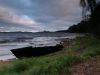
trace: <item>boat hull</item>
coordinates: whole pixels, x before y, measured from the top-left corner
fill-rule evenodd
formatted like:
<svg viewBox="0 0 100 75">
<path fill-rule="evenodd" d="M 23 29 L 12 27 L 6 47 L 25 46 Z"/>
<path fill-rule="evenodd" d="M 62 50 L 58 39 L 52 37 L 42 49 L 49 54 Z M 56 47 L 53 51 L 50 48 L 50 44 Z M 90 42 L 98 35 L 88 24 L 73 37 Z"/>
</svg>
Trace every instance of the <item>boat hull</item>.
<svg viewBox="0 0 100 75">
<path fill-rule="evenodd" d="M 49 54 L 60 50 L 64 47 L 61 45 L 55 45 L 57 46 L 53 46 L 43 47 L 33 47 L 29 46 L 31 47 L 20 48 L 16 49 L 12 49 L 11 51 L 17 58 L 30 57 L 39 56 Z"/>
</svg>

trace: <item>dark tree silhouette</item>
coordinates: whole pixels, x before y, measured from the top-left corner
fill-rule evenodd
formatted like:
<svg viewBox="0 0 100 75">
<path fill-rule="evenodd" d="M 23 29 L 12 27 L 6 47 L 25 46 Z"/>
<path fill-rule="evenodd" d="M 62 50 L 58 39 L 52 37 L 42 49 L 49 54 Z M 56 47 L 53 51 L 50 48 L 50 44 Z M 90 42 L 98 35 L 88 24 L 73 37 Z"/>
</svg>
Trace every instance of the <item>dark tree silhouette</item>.
<svg viewBox="0 0 100 75">
<path fill-rule="evenodd" d="M 81 22 L 76 25 L 71 26 L 68 30 L 68 32 L 72 32 L 85 33 L 91 33 L 95 35 L 100 36 L 100 1 L 97 2 L 97 0 L 81 0 L 80 3 L 83 8 L 83 13 L 84 15 L 83 16 L 85 17 L 85 21 L 84 18 Z M 86 21 L 87 13 L 88 12 L 90 12 L 90 15 L 88 19 Z"/>
<path fill-rule="evenodd" d="M 87 12 L 90 12 L 92 14 L 96 6 L 96 1 L 98 0 L 80 0 L 80 5 L 81 5 L 83 9 L 82 10 L 82 16 L 84 20 L 87 20 L 88 19 L 88 15 Z"/>
</svg>

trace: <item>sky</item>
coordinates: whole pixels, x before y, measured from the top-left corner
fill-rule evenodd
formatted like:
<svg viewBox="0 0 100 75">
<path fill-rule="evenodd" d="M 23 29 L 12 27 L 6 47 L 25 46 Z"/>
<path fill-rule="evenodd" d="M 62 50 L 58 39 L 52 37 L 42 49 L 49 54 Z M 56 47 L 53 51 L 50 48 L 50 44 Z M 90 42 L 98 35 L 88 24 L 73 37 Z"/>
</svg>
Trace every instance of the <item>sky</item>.
<svg viewBox="0 0 100 75">
<path fill-rule="evenodd" d="M 81 18 L 81 11 L 82 11 L 79 5 L 79 0 L 0 0 L 0 32 L 6 32 L 4 31 L 11 32 L 20 31 L 27 32 L 25 31 L 29 32 L 33 32 L 48 31 L 55 31 L 67 29 L 69 27 L 74 24 L 78 24 L 76 23 L 80 22 Z"/>
</svg>

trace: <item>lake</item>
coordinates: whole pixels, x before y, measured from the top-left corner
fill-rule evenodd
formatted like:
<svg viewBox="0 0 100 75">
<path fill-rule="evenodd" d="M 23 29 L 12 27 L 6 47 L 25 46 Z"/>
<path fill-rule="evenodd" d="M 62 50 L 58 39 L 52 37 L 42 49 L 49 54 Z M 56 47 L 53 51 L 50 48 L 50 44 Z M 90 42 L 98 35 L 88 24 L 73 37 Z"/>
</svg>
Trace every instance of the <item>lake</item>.
<svg viewBox="0 0 100 75">
<path fill-rule="evenodd" d="M 50 46 L 58 44 L 60 42 L 61 42 L 62 39 L 68 38 L 73 39 L 79 36 L 81 36 L 81 34 L 73 33 L 56 32 L 40 32 L 36 33 L 28 32 L 0 32 L 0 60 L 4 60 L 16 58 L 11 52 L 10 50 L 16 48 L 20 48 L 30 46 L 36 47 L 45 46 Z"/>
</svg>

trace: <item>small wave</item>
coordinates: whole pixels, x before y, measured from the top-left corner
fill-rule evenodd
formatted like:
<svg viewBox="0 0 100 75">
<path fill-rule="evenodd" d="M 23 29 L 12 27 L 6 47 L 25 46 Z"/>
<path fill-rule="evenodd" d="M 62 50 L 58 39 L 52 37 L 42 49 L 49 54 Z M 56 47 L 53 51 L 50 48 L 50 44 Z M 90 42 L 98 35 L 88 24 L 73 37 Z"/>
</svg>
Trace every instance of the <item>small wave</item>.
<svg viewBox="0 0 100 75">
<path fill-rule="evenodd" d="M 8 60 L 15 59 L 17 58 L 13 55 L 3 55 L 5 56 L 0 56 L 0 60 L 7 61 Z"/>
<path fill-rule="evenodd" d="M 0 43 L 2 44 L 3 43 L 16 42 L 25 42 L 30 41 L 34 38 L 28 38 L 23 37 L 19 38 L 5 38 L 7 39 L 0 38 Z"/>
<path fill-rule="evenodd" d="M 5 43 L 10 42 L 10 40 L 0 40 L 0 43 Z"/>
</svg>

